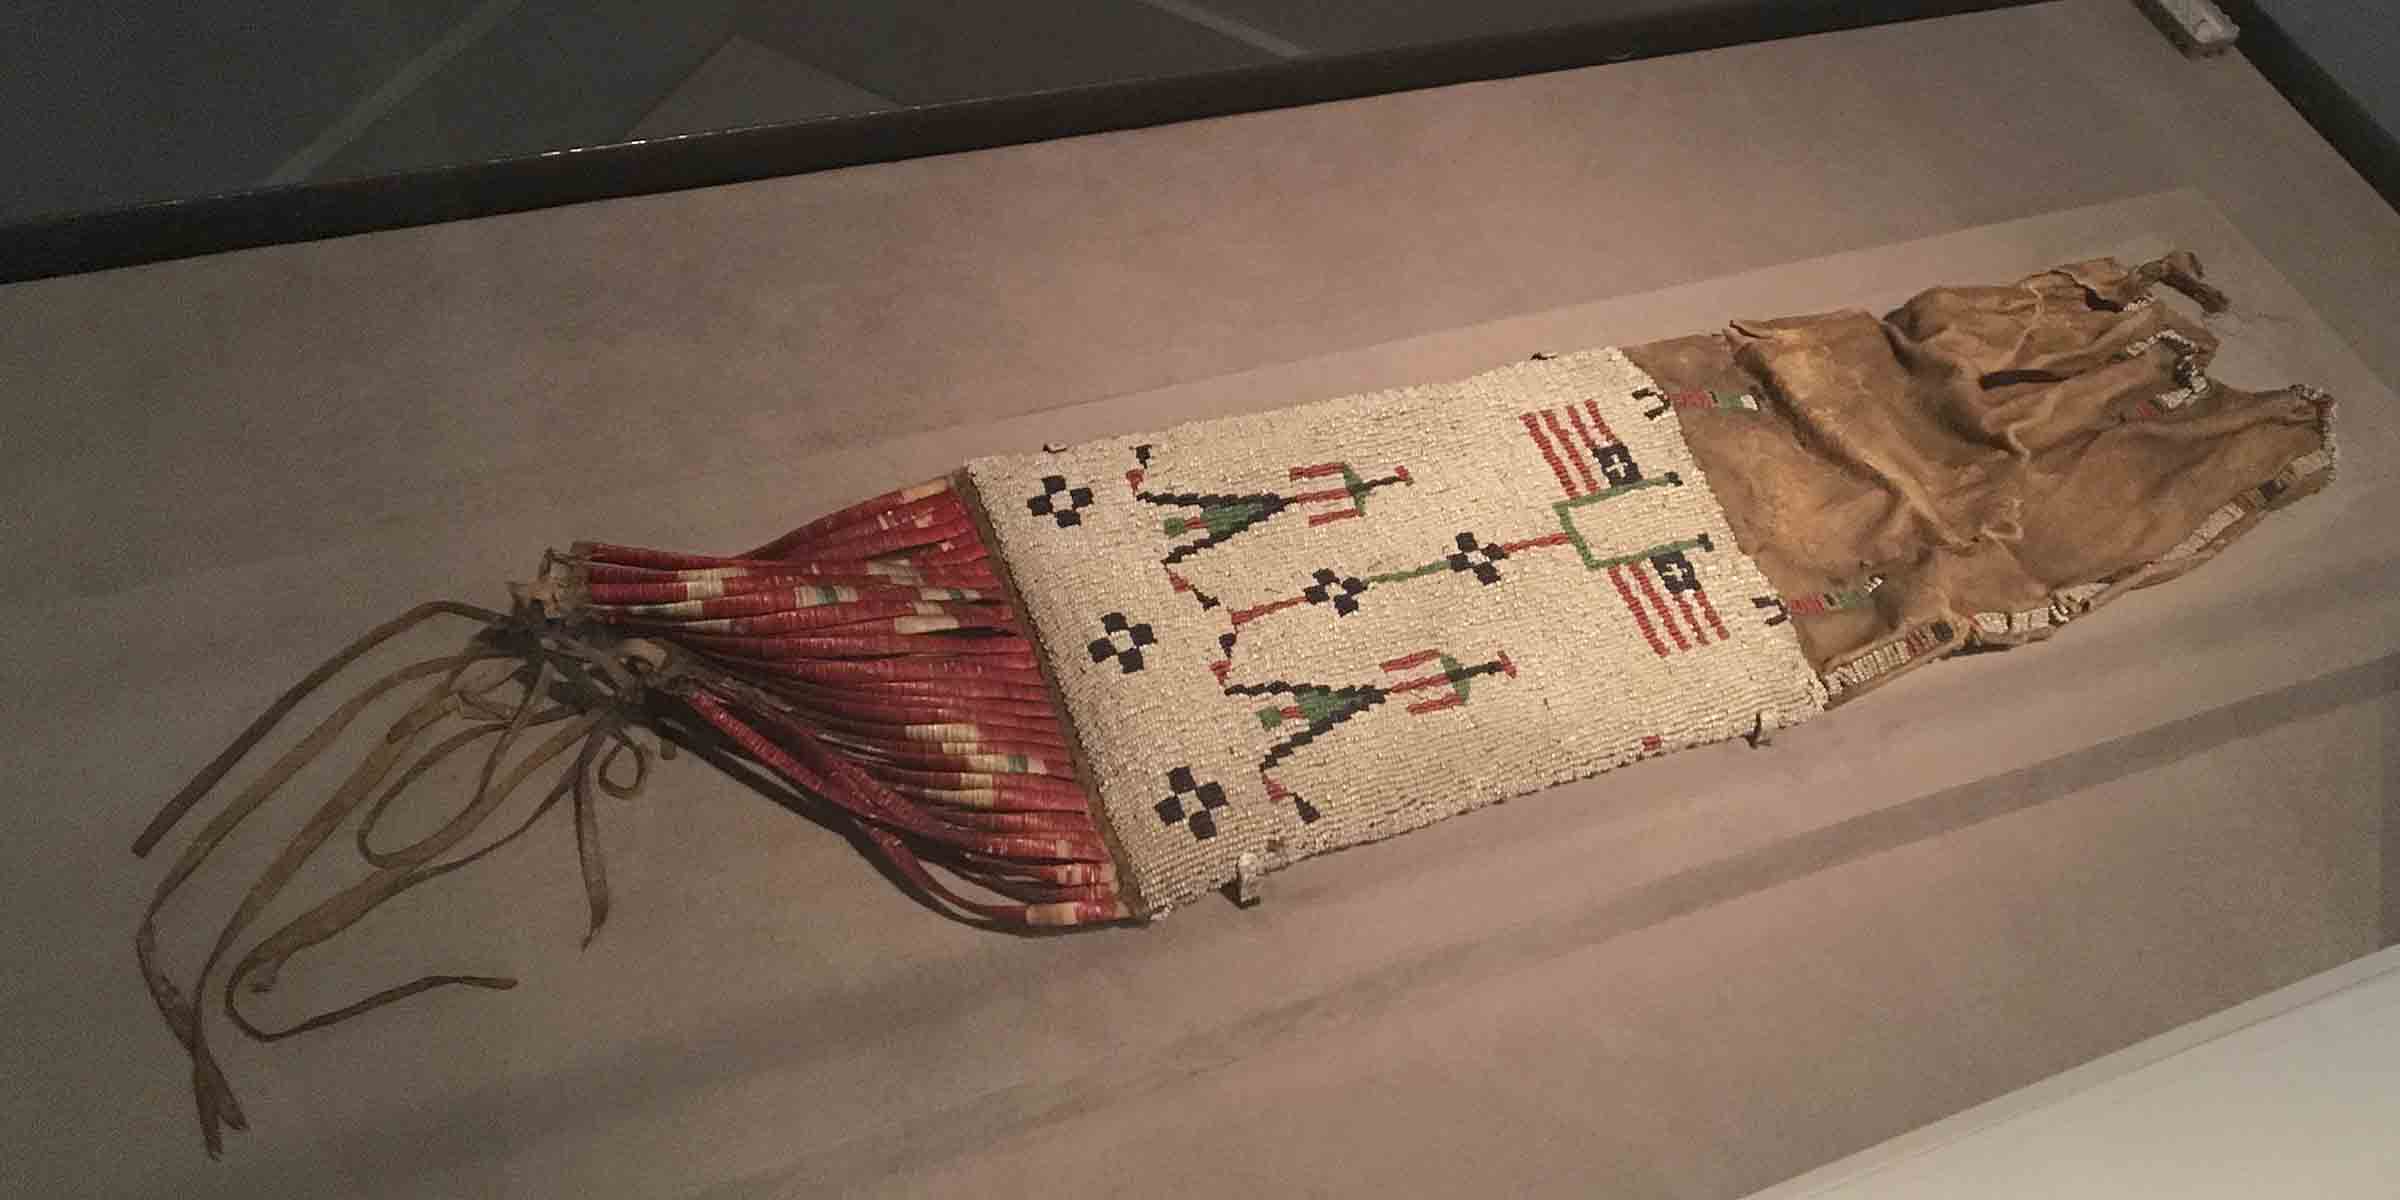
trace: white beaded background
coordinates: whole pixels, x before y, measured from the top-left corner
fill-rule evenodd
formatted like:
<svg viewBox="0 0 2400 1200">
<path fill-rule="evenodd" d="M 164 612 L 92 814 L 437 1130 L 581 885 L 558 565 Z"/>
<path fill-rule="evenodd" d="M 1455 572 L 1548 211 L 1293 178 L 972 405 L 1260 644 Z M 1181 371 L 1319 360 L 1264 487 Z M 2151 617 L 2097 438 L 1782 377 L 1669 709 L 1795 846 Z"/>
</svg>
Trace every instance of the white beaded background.
<svg viewBox="0 0 2400 1200">
<path fill-rule="evenodd" d="M 1397 389 L 1034 454 L 977 459 L 968 468 L 1059 685 L 1126 876 L 1151 917 L 1233 880 L 1245 854 L 1259 870 L 1275 870 L 1307 855 L 1393 835 L 1481 805 L 1662 752 L 1792 724 L 1823 708 L 1825 695 L 1788 624 L 1767 625 L 1769 584 L 1737 546 L 1668 409 L 1647 377 L 1614 348 L 1519 363 L 1454 383 Z M 1594 456 L 1565 417 L 1551 441 L 1569 481 L 1565 487 L 1521 417 L 1573 408 L 1625 446 L 1646 485 L 1570 509 L 1591 555 L 1604 561 L 1706 536 L 1711 548 L 1685 550 L 1718 620 L 1689 617 L 1644 558 L 1612 573 L 1588 566 L 1572 544 L 1521 545 L 1493 563 L 1495 582 L 1452 568 L 1370 584 L 1349 613 L 1304 599 L 1244 621 L 1229 659 L 1219 645 L 1237 613 L 1302 596 L 1323 569 L 1342 581 L 1409 572 L 1458 552 L 1458 534 L 1503 547 L 1561 533 L 1558 503 L 1593 478 Z M 1361 480 L 1394 479 L 1369 491 L 1358 516 L 1309 522 L 1351 506 L 1344 496 L 1298 502 L 1169 568 L 1161 558 L 1202 531 L 1169 535 L 1166 523 L 1198 509 L 1141 500 L 1127 473 L 1150 495 L 1304 495 L 1344 489 L 1339 475 L 1293 479 L 1293 468 L 1345 462 Z M 1261 769 L 1262 759 L 1307 720 L 1261 721 L 1260 709 L 1297 703 L 1294 695 L 1227 694 L 1276 685 L 1383 689 L 1382 697 Z M 1138 671 L 1090 651 L 1109 614 L 1150 634 Z M 1432 649 L 1470 669 L 1505 662 L 1468 678 L 1465 702 L 1413 715 L 1407 707 L 1455 694 L 1438 659 L 1391 671 L 1381 666 Z M 1615 583 L 1645 571 L 1664 608 L 1637 589 L 1648 635 Z M 1177 821 L 1158 811 L 1180 783 L 1217 785 L 1218 808 L 1185 791 Z"/>
</svg>

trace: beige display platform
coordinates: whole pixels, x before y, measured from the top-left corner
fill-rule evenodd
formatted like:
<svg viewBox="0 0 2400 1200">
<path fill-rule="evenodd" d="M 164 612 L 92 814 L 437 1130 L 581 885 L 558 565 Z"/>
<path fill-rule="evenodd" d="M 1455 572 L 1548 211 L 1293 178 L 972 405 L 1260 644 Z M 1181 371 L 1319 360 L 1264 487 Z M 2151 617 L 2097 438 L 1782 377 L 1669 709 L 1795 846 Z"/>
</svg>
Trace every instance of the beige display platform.
<svg viewBox="0 0 2400 1200">
<path fill-rule="evenodd" d="M 1724 1198 L 1763 1186 L 2373 949 L 2393 937 L 2400 554 L 2395 398 L 2328 325 L 2393 327 L 2393 299 L 2338 279 L 2394 254 L 2322 151 L 2286 148 L 2288 112 L 2255 117 L 2272 138 L 2193 169 L 2224 188 L 2262 158 L 2301 154 L 2286 210 L 2177 190 L 1977 227 L 1925 194 L 1950 149 L 1927 129 L 1873 159 L 1848 135 L 1711 172 L 1626 167 L 1620 189 L 1583 176 L 1632 118 L 1599 101 L 1648 103 L 1648 130 L 1781 122 L 1766 78 L 1820 80 L 1786 102 L 1842 107 L 1854 66 L 1949 49 L 1956 87 L 1983 90 L 1979 152 L 2045 145 L 1996 104 L 2009 91 L 2046 119 L 2096 36 L 2160 90 L 2185 69 L 2129 8 L 2073 4 L 1348 105 L 268 251 L 0 289 L 0 390 L 12 400 L 0 633 L 15 801 L 0 818 L 7 975 L 0 1097 L 12 1186 L 36 1195 L 552 1195 L 1533 1193 Z M 1636 766 L 1276 875 L 1259 910 L 1203 902 L 1152 928 L 1023 940 L 950 926 L 904 900 L 839 838 L 688 759 L 601 817 L 617 911 L 589 951 L 566 824 L 408 899 L 292 969 L 259 1011 L 297 1015 L 430 969 L 519 974 L 514 993 L 445 993 L 270 1049 L 218 1034 L 254 1128 L 213 1165 L 198 1150 L 182 1061 L 133 974 L 130 931 L 161 866 L 124 852 L 151 808 L 281 686 L 350 634 L 425 595 L 491 600 L 548 545 L 587 535 L 700 549 L 745 545 L 829 506 L 987 454 L 1472 372 L 1541 350 L 1644 341 L 1739 317 L 1891 303 L 1932 281 L 1997 280 L 2093 253 L 2139 257 L 2188 246 L 2237 300 L 2219 373 L 2235 384 L 2311 381 L 2342 396 L 2343 478 L 2184 581 L 2129 598 L 2039 647 L 1939 665 L 1753 751 L 1735 744 Z M 1556 172 L 1471 184 L 1432 154 L 1410 168 L 1421 186 L 1335 219 L 1314 211 L 1310 182 L 1350 200 L 1334 130 L 1405 156 L 1459 120 L 1556 159 Z M 2120 108 L 2050 132 L 2062 163 L 2168 120 Z M 1883 170 L 1893 217 L 1827 226 L 1859 170 Z M 2306 244 L 2300 223 L 2334 207 L 2353 265 L 2251 243 Z M 1757 187 L 1783 189 L 1789 221 L 1713 230 Z M 1580 88 L 1582 140 L 1519 141 Z M 267 851 L 257 840 L 199 891 L 220 906 Z M 1194 230 L 1169 190 L 1231 171 Z M 1592 261 L 1650 220 L 1654 250 Z M 1046 248 L 1006 240 L 1038 218 L 1063 226 Z M 1681 188 L 1680 206 L 1628 198 L 1633 183 Z"/>
</svg>

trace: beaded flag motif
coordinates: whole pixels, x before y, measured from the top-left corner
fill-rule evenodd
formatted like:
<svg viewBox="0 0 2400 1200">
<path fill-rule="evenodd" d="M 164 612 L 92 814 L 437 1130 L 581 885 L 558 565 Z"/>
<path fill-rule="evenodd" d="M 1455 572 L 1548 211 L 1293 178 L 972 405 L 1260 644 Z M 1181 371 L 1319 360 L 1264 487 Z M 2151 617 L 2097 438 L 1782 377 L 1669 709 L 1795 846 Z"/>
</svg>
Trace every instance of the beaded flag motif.
<svg viewBox="0 0 2400 1200">
<path fill-rule="evenodd" d="M 1392 835 L 1484 804 L 1670 750 L 1786 726 L 1821 709 L 1826 695 L 1782 615 L 1749 602 L 1774 591 L 1738 547 L 1678 428 L 1678 411 L 1696 405 L 1756 407 L 1750 396 L 1668 395 L 1615 349 L 1525 362 L 1452 384 L 1406 388 L 1038 454 L 980 459 L 967 468 L 1064 704 L 1133 911 L 1154 916 L 1251 871 L 1272 870 L 1308 855 Z"/>
</svg>

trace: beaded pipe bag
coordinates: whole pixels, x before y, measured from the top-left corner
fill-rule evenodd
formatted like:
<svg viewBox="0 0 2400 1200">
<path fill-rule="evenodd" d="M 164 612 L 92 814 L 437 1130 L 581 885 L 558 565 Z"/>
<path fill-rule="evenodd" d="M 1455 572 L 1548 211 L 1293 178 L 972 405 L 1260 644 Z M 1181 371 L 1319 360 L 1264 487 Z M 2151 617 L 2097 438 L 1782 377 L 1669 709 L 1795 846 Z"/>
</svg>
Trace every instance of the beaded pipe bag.
<svg viewBox="0 0 2400 1200">
<path fill-rule="evenodd" d="M 2038 640 L 2127 591 L 2176 577 L 2332 475 L 2331 400 L 2308 387 L 2246 393 L 2209 377 L 2214 335 L 2151 294 L 2164 283 L 2214 311 L 2226 304 L 2187 253 L 2128 268 L 2107 259 L 2066 265 L 2004 286 L 1934 288 L 1881 319 L 1856 311 L 1733 324 L 1721 333 L 1533 359 L 1472 377 L 968 464 L 950 477 L 883 495 L 730 557 L 585 542 L 551 555 L 506 611 L 429 603 L 369 633 L 286 693 L 160 813 L 135 844 L 145 854 L 225 782 L 298 706 L 379 646 L 429 621 L 465 622 L 463 647 L 373 678 L 229 794 L 168 868 L 136 936 L 143 978 L 191 1064 L 208 1149 L 245 1120 L 208 1046 L 208 987 L 238 1030 L 268 1040 L 315 1029 L 436 987 L 512 987 L 507 978 L 429 975 L 284 1029 L 261 1028 L 238 1005 L 297 953 L 331 938 L 393 896 L 492 853 L 562 806 L 571 813 L 595 933 L 608 911 L 598 798 L 629 796 L 678 749 L 812 798 L 922 902 L 972 923 L 1042 929 L 1146 920 L 1318 853 L 1389 836 L 1501 799 L 1698 744 L 1768 735 L 1952 652 Z M 356 764 L 272 858 L 184 983 L 164 963 L 156 923 L 183 882 L 269 799 L 365 721 Z M 396 797 L 458 754 L 475 781 L 453 814 L 417 840 L 392 845 L 377 826 Z M 261 935 L 253 928 L 325 844 L 346 830 L 366 868 L 352 882 Z"/>
</svg>

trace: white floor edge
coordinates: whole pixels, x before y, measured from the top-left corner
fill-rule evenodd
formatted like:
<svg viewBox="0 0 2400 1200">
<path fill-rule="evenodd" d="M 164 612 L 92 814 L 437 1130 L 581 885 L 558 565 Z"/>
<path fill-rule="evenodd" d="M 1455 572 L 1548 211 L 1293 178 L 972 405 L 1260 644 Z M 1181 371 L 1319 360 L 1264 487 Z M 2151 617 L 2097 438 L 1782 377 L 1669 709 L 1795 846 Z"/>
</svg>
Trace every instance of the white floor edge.
<svg viewBox="0 0 2400 1200">
<path fill-rule="evenodd" d="M 1978 1158 L 2014 1133 L 2037 1149 L 2042 1136 L 2032 1126 L 2072 1108 L 2105 1112 L 2132 1096 L 2167 1086 L 2187 1087 L 2182 1099 L 2247 1078 L 2259 1065 L 2285 1057 L 2294 1038 L 2326 1046 L 2378 1040 L 2387 1045 L 2400 1044 L 2400 946 L 2392 946 L 2074 1068 L 1759 1192 L 1751 1200 L 1931 1194 L 1924 1185 L 1938 1181 L 1941 1195 L 1960 1198 L 2029 1194 L 2022 1181 L 1992 1176 Z M 2320 1163 L 2331 1152 L 2350 1151 L 2355 1185 L 2378 1190 L 2289 1190 L 2286 1195 L 2388 1197 L 2400 1159 L 2388 1136 L 2392 1116 L 2400 1116 L 2400 1077 L 2369 1099 L 2385 1108 L 2385 1135 L 2372 1144 L 2348 1145 L 2338 1136 L 2307 1149 Z M 2116 1157 L 2069 1168 L 2052 1159 L 2051 1169 L 2077 1169 L 2083 1177 L 2066 1193 L 2057 1192 L 2058 1178 L 2043 1181 L 2044 1196 L 2090 1195 L 2168 1194 L 2145 1186 L 2159 1168 L 2187 1169 L 2208 1164 L 2158 1161 L 2150 1146 L 2128 1140 Z M 2176 1122 L 2192 1142 L 2233 1133 L 2210 1120 L 2197 1101 Z M 2251 1180 L 2229 1176 L 2226 1195 L 2257 1195 Z M 2339 1080 L 2317 1079 L 2307 1086 L 2338 1091 Z M 2237 1153 L 2226 1141 L 2208 1142 L 2228 1157 Z"/>
</svg>

